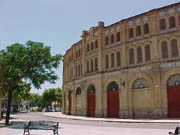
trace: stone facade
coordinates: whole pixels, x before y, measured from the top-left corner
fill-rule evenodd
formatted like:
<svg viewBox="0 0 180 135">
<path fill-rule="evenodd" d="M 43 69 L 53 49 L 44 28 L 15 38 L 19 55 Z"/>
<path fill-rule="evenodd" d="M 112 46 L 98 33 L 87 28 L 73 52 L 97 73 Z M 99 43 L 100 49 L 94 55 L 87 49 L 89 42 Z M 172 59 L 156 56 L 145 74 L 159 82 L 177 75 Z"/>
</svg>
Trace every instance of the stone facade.
<svg viewBox="0 0 180 135">
<path fill-rule="evenodd" d="M 172 111 L 169 106 L 170 106 L 171 102 L 168 96 L 168 87 L 173 86 L 179 86 L 180 77 L 180 3 L 176 3 L 162 8 L 156 9 L 150 11 L 121 21 L 105 27 L 103 22 L 99 22 L 97 27 L 93 27 L 88 31 L 83 31 L 81 40 L 73 45 L 66 53 L 64 56 L 63 65 L 64 63 L 63 72 L 63 89 L 62 112 L 67 114 L 88 116 L 88 106 L 89 102 L 88 93 L 89 93 L 88 89 L 92 84 L 95 89 L 95 117 L 108 117 L 109 101 L 108 88 L 113 81 L 118 85 L 118 92 L 119 100 L 117 100 L 119 105 L 118 112 L 118 118 L 162 118 L 171 117 L 168 111 Z"/>
</svg>

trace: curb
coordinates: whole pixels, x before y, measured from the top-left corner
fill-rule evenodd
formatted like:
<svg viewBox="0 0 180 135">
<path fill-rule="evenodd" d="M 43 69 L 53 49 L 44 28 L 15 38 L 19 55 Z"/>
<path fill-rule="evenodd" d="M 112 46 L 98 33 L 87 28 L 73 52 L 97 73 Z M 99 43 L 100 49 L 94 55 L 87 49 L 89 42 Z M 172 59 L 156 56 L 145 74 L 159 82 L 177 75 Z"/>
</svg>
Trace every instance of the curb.
<svg viewBox="0 0 180 135">
<path fill-rule="evenodd" d="M 67 117 L 59 116 L 45 114 L 43 113 L 44 116 L 48 117 L 57 118 L 66 119 L 77 120 L 86 121 L 90 121 L 105 122 L 109 122 L 124 123 L 175 123 L 180 124 L 180 120 L 179 119 L 177 120 L 164 121 L 164 119 L 160 120 L 161 121 L 157 120 L 152 120 L 154 119 L 150 120 L 132 120 L 126 119 L 122 120 L 116 119 L 118 120 L 103 119 L 105 120 L 101 119 L 97 119 L 99 118 L 94 119 L 88 118 L 79 118 L 76 116 L 73 117 L 75 118 L 69 117 L 68 118 L 66 114 L 65 116 Z"/>
</svg>

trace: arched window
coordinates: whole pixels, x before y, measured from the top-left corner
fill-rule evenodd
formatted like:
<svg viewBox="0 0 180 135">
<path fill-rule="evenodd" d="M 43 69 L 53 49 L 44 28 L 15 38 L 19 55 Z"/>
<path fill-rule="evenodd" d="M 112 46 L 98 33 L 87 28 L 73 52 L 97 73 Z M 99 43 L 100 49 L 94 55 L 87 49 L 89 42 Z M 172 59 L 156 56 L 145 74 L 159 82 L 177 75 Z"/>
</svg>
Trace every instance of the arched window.
<svg viewBox="0 0 180 135">
<path fill-rule="evenodd" d="M 108 45 L 109 43 L 109 37 L 107 35 L 105 38 L 105 45 Z"/>
<path fill-rule="evenodd" d="M 94 48 L 94 44 L 95 43 L 91 42 L 91 50 L 95 49 Z"/>
<path fill-rule="evenodd" d="M 167 42 L 165 41 L 163 42 L 162 42 L 161 46 L 162 58 L 168 58 L 168 51 Z"/>
<path fill-rule="evenodd" d="M 178 50 L 177 41 L 178 40 L 175 39 L 171 40 L 171 53 L 172 57 L 178 57 Z"/>
<path fill-rule="evenodd" d="M 139 79 L 138 79 L 134 82 L 133 87 L 133 89 L 139 89 L 148 88 L 149 87 L 148 83 L 145 79 L 141 78 Z"/>
<path fill-rule="evenodd" d="M 88 93 L 94 93 L 95 91 L 95 87 L 92 85 L 90 85 L 88 89 Z"/>
<path fill-rule="evenodd" d="M 160 22 L 160 30 L 165 30 L 166 28 L 166 20 L 165 19 L 161 19 Z"/>
<path fill-rule="evenodd" d="M 112 34 L 111 37 L 111 44 L 115 43 L 114 42 L 114 34 Z"/>
<path fill-rule="evenodd" d="M 79 52 L 79 56 L 81 56 L 81 50 L 80 48 L 78 54 Z"/>
<path fill-rule="evenodd" d="M 130 49 L 129 54 L 129 64 L 134 64 L 134 49 L 132 49 L 134 48 Z"/>
<path fill-rule="evenodd" d="M 114 53 L 112 53 L 111 56 L 111 66 L 113 69 L 114 65 Z"/>
<path fill-rule="evenodd" d="M 137 26 L 136 29 L 136 34 L 137 38 L 139 36 L 141 36 L 141 26 Z"/>
<path fill-rule="evenodd" d="M 78 66 L 76 64 L 76 78 L 78 75 Z"/>
<path fill-rule="evenodd" d="M 108 91 L 114 91 L 119 90 L 119 87 L 117 83 L 113 81 L 113 82 L 110 83 L 107 88 Z"/>
<path fill-rule="evenodd" d="M 172 15 L 169 19 L 169 26 L 170 30 L 171 28 L 175 28 L 176 26 L 175 17 L 173 16 Z"/>
<path fill-rule="evenodd" d="M 98 49 L 98 40 L 96 40 L 95 43 L 95 49 Z"/>
<path fill-rule="evenodd" d="M 95 71 L 99 70 L 98 69 L 98 58 L 95 58 Z"/>
<path fill-rule="evenodd" d="M 91 59 L 91 71 L 92 73 L 94 69 L 93 68 L 93 59 Z"/>
<path fill-rule="evenodd" d="M 150 49 L 150 45 L 146 45 L 145 48 L 145 61 L 147 61 L 151 60 L 151 54 Z"/>
<path fill-rule="evenodd" d="M 134 33 L 133 28 L 130 28 L 129 31 L 129 38 L 133 38 L 134 37 Z"/>
<path fill-rule="evenodd" d="M 116 57 L 117 63 L 116 61 L 117 66 L 121 66 L 121 57 L 120 52 L 118 52 L 116 53 Z"/>
<path fill-rule="evenodd" d="M 141 63 L 142 61 L 142 49 L 143 48 L 139 47 L 137 49 L 137 63 Z"/>
<path fill-rule="evenodd" d="M 76 90 L 76 95 L 81 95 L 81 88 L 79 86 Z"/>
<path fill-rule="evenodd" d="M 80 76 L 80 63 L 78 66 L 78 76 Z"/>
<path fill-rule="evenodd" d="M 170 86 L 176 85 L 180 85 L 180 75 L 178 74 L 176 75 L 174 75 L 169 78 L 167 85 Z"/>
<path fill-rule="evenodd" d="M 89 73 L 89 61 L 87 61 L 87 73 Z"/>
<path fill-rule="evenodd" d="M 107 54 L 105 57 L 105 68 L 108 69 L 109 67 L 109 56 Z"/>
<path fill-rule="evenodd" d="M 78 56 L 78 51 L 76 51 L 76 59 Z"/>
<path fill-rule="evenodd" d="M 90 47 L 88 43 L 87 46 L 87 52 L 89 52 Z"/>
<path fill-rule="evenodd" d="M 120 33 L 119 31 L 116 35 L 116 41 L 119 42 L 120 40 Z"/>
<path fill-rule="evenodd" d="M 149 32 L 149 24 L 147 23 L 145 24 L 144 25 L 144 34 L 148 34 Z"/>
<path fill-rule="evenodd" d="M 81 76 L 82 74 L 82 63 L 81 65 Z"/>
</svg>

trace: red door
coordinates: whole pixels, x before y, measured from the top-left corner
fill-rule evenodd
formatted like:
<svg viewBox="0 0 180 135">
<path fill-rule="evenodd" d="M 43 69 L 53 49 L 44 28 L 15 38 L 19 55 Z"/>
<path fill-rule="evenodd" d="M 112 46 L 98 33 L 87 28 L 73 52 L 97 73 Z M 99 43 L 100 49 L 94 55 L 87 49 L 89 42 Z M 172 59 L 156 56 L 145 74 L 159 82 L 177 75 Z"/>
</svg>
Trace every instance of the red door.
<svg viewBox="0 0 180 135">
<path fill-rule="evenodd" d="M 118 118 L 119 116 L 119 91 L 117 90 L 115 91 L 108 91 L 108 110 L 107 114 L 108 112 L 108 117 L 113 118 Z"/>
<path fill-rule="evenodd" d="M 92 116 L 91 117 L 95 116 L 95 92 L 91 93 L 93 92 L 89 92 L 88 95 L 88 107 L 87 112 L 88 116 Z"/>
<path fill-rule="evenodd" d="M 71 115 L 72 107 L 72 96 L 69 96 L 69 113 L 67 114 Z"/>
<path fill-rule="evenodd" d="M 180 118 L 180 86 L 168 86 L 167 90 L 168 104 L 168 117 L 171 118 Z"/>
</svg>

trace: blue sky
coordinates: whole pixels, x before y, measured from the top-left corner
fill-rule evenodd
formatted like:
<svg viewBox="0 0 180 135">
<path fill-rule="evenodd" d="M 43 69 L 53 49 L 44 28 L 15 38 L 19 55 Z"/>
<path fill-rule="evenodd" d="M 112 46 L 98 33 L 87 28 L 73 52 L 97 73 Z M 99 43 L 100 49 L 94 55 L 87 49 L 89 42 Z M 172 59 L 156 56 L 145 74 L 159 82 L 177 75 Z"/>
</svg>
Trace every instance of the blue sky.
<svg viewBox="0 0 180 135">
<path fill-rule="evenodd" d="M 97 25 L 98 21 L 104 21 L 106 26 L 126 18 L 157 8 L 168 5 L 173 3 L 180 2 L 177 0 L 119 0 L 0 0 L 0 49 L 4 49 L 8 46 L 12 44 L 17 42 L 25 44 L 24 43 L 29 40 L 43 42 L 47 45 L 51 47 L 52 54 L 58 54 L 56 53 L 64 54 L 67 49 L 71 47 L 72 44 L 80 40 L 81 35 L 83 30 L 89 30 L 90 27 Z M 47 84 L 42 85 L 42 89 L 38 90 L 38 91 L 33 88 L 32 92 L 36 92 L 41 93 L 47 88 L 58 87 L 62 87 L 62 63 L 60 67 L 57 71 L 59 78 L 56 84 Z"/>
</svg>

